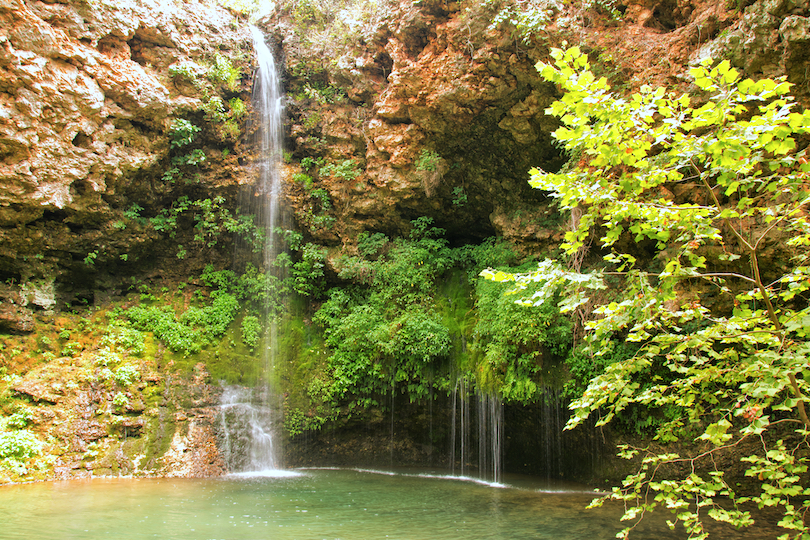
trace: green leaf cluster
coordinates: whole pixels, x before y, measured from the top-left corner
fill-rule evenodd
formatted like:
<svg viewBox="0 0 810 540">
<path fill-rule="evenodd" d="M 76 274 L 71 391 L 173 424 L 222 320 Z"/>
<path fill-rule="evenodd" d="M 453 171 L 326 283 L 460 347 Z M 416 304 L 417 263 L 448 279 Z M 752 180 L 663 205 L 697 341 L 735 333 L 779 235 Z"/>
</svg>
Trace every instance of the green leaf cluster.
<svg viewBox="0 0 810 540">
<path fill-rule="evenodd" d="M 33 415 L 29 409 L 20 406 L 17 411 L 6 417 L 0 416 L 0 467 L 8 469 L 13 473 L 21 476 L 27 473 L 30 460 L 41 454 L 45 444 L 31 431 L 27 429 L 28 425 L 33 419 Z"/>
<path fill-rule="evenodd" d="M 476 285 L 478 317 L 475 329 L 476 345 L 482 349 L 483 358 L 479 368 L 479 384 L 493 390 L 509 401 L 529 402 L 539 397 L 547 387 L 560 387 L 566 377 L 564 363 L 571 352 L 573 326 L 570 319 L 562 315 L 554 302 L 547 303 L 527 316 L 526 310 L 510 295 L 504 295 L 502 286 L 489 280 L 479 280 Z"/>
<path fill-rule="evenodd" d="M 613 94 L 605 79 L 593 76 L 588 59 L 578 48 L 552 51 L 553 63 L 536 66 L 545 79 L 559 85 L 565 94 L 547 110 L 563 123 L 553 136 L 579 160 L 559 173 L 531 170 L 531 185 L 554 195 L 561 207 L 581 214 L 561 247 L 570 258 L 580 256 L 594 241 L 604 255 L 601 266 L 580 274 L 558 260 L 546 260 L 530 273 L 485 272 L 490 280 L 513 283 L 515 292 L 527 292 L 521 303 L 540 307 L 550 303 L 585 318 L 586 338 L 591 355 L 598 356 L 616 341 L 629 341 L 636 349 L 632 356 L 617 359 L 596 376 L 572 405 L 571 429 L 598 411 L 601 425 L 635 406 L 656 411 L 674 407 L 682 413 L 664 419 L 655 431 L 660 442 L 695 441 L 709 446 L 689 456 L 650 453 L 640 449 L 626 449 L 626 457 L 643 456 L 641 468 L 608 497 L 626 501 L 625 520 L 637 520 L 654 507 L 668 508 L 694 538 L 705 538 L 704 516 L 745 527 L 751 518 L 735 504 L 747 501 L 781 510 L 787 539 L 810 534 L 802 518 L 810 504 L 804 484 L 810 423 L 805 405 L 810 387 L 807 340 L 810 227 L 806 215 L 810 166 L 799 141 L 810 132 L 810 111 L 798 111 L 785 80 L 745 80 L 726 60 L 715 65 L 708 59 L 689 71 L 697 88 L 707 96 L 696 104 L 692 97 L 645 86 L 629 97 Z M 750 439 L 756 440 L 754 454 L 743 459 L 752 478 L 762 479 L 761 495 L 739 498 L 716 465 L 713 457 Z M 677 462 L 694 472 L 680 478 L 662 478 L 660 468 Z M 719 498 L 731 498 L 733 507 L 719 505 Z M 785 254 L 773 251 L 780 244 L 790 249 Z"/>
<path fill-rule="evenodd" d="M 220 292 L 214 296 L 211 304 L 203 307 L 190 306 L 185 312 L 178 315 L 171 306 L 133 306 L 125 311 L 125 315 L 132 327 L 140 331 L 151 332 L 173 351 L 188 354 L 198 353 L 215 339 L 223 335 L 234 318 L 240 306 L 236 296 Z"/>
<path fill-rule="evenodd" d="M 436 366 L 448 357 L 450 346 L 449 332 L 434 307 L 435 280 L 453 264 L 453 255 L 445 240 L 437 237 L 444 232 L 432 226 L 431 219 L 421 218 L 413 223 L 411 238 L 390 241 L 378 233 L 361 237 L 361 256 L 345 256 L 337 262 L 340 278 L 356 283 L 355 287 L 330 289 L 327 301 L 315 315 L 313 320 L 324 328 L 327 344 L 332 350 L 331 365 L 338 394 L 353 394 L 365 397 L 387 392 L 393 384 L 406 383 L 412 397 L 426 395 Z"/>
<path fill-rule="evenodd" d="M 214 58 L 213 64 L 208 69 L 206 75 L 211 82 L 223 84 L 229 90 L 233 92 L 237 90 L 239 80 L 241 76 L 241 71 L 233 65 L 230 59 L 223 55 L 217 53 Z"/>
</svg>

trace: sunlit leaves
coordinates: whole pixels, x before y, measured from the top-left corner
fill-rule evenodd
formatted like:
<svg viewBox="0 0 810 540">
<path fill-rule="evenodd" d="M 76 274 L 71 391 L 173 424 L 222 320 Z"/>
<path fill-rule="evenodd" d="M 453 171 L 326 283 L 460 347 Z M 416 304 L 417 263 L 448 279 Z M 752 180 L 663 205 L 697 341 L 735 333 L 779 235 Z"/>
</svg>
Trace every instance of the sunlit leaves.
<svg viewBox="0 0 810 540">
<path fill-rule="evenodd" d="M 596 412 L 602 425 L 633 405 L 660 411 L 674 406 L 682 415 L 660 422 L 655 436 L 659 441 L 696 441 L 705 450 L 690 457 L 647 454 L 639 470 L 608 496 L 627 503 L 626 520 L 636 520 L 655 507 L 669 508 L 694 538 L 705 538 L 701 514 L 685 502 L 709 508 L 708 516 L 740 526 L 751 524 L 747 513 L 715 505 L 715 496 L 736 498 L 720 471 L 712 468 L 714 453 L 752 437 L 761 441 L 761 452 L 746 460 L 749 475 L 763 480 L 762 494 L 752 499 L 760 505 L 778 507 L 785 517 L 779 525 L 809 535 L 795 499 L 808 495 L 800 479 L 806 469 L 796 450 L 807 442 L 809 423 L 804 405 L 810 397 L 810 345 L 806 342 L 810 320 L 810 228 L 806 219 L 810 165 L 798 142 L 810 132 L 810 111 L 798 111 L 784 79 L 744 80 L 728 61 L 705 60 L 689 71 L 701 96 L 699 100 L 645 85 L 629 97 L 612 93 L 605 80 L 592 76 L 586 56 L 575 48 L 551 53 L 551 63 L 536 66 L 544 78 L 563 89 L 563 96 L 546 110 L 563 124 L 553 135 L 573 156 L 569 166 L 554 174 L 533 168 L 529 184 L 555 197 L 559 205 L 581 216 L 560 247 L 566 256 L 576 256 L 595 244 L 604 255 L 602 264 L 589 271 L 572 272 L 560 261 L 546 260 L 533 272 L 513 275 L 491 271 L 481 274 L 497 281 L 513 283 L 513 293 L 529 282 L 542 286 L 518 301 L 529 306 L 543 305 L 560 295 L 563 310 L 576 310 L 589 301 L 596 304 L 586 325 L 588 347 L 595 356 L 619 339 L 638 344 L 637 354 L 609 364 L 572 403 L 571 429 Z M 659 478 L 658 467 L 675 462 L 709 469 L 708 475 L 692 473 L 679 480 Z M 776 424 L 795 425 L 793 450 L 771 435 Z M 779 254 L 773 246 L 789 247 L 790 254 Z M 611 288 L 602 292 L 607 276 L 612 276 Z M 644 262 L 636 259 L 637 252 L 646 253 Z"/>
</svg>

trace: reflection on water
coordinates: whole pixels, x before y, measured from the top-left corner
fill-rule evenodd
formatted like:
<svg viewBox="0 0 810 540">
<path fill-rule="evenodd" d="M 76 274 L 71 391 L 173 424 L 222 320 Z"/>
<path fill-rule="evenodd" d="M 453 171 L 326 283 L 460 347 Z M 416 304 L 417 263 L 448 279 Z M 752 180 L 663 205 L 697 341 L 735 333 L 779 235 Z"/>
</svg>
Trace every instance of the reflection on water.
<svg viewBox="0 0 810 540">
<path fill-rule="evenodd" d="M 0 488 L 0 539 L 150 538 L 177 539 L 428 539 L 509 539 L 590 540 L 611 539 L 619 529 L 620 508 L 584 510 L 593 493 L 536 488 L 530 479 L 504 477 L 504 484 L 494 486 L 426 473 L 400 473 L 337 469 L 303 469 L 284 476 L 233 476 L 217 479 L 118 479 L 20 485 Z M 661 515 L 659 520 L 645 519 L 633 535 L 640 540 L 661 540 L 686 538 L 680 531 L 670 532 Z M 776 538 L 776 530 L 747 532 L 723 531 L 711 538 Z"/>
</svg>

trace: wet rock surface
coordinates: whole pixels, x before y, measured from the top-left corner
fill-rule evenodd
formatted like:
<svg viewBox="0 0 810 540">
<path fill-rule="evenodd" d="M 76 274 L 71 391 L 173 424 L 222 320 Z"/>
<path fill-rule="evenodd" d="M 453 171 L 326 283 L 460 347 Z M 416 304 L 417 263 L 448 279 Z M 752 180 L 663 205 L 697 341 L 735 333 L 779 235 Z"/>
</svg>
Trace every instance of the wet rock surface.
<svg viewBox="0 0 810 540">
<path fill-rule="evenodd" d="M 127 359 L 122 364 L 132 365 L 140 375 L 130 386 L 120 382 L 95 354 L 88 353 L 76 358 L 62 357 L 33 369 L 10 387 L 16 396 L 30 399 L 32 415 L 27 428 L 46 442 L 42 453 L 49 458 L 39 460 L 37 470 L 29 470 L 25 479 L 65 479 L 107 476 L 137 476 L 204 477 L 222 475 L 224 467 L 215 443 L 215 424 L 219 388 L 210 384 L 204 366 L 198 365 L 191 376 L 156 377 L 148 375 L 155 370 L 152 362 Z M 0 476 L 0 483 L 17 480 L 6 473 Z"/>
</svg>

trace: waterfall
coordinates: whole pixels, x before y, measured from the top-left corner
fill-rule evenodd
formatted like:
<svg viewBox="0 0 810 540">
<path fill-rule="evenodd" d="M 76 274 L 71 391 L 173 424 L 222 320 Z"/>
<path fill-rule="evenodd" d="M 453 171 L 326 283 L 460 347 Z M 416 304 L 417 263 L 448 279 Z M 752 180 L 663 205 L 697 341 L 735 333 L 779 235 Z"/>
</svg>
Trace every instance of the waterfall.
<svg viewBox="0 0 810 540">
<path fill-rule="evenodd" d="M 252 389 L 233 386 L 226 386 L 220 399 L 220 414 L 222 438 L 221 449 L 222 456 L 230 471 L 240 472 L 272 470 L 277 469 L 272 435 L 274 414 L 272 410 L 261 398 L 257 399 Z"/>
<path fill-rule="evenodd" d="M 258 169 L 257 194 L 262 200 L 259 218 L 265 229 L 266 241 L 264 256 L 266 269 L 271 268 L 280 250 L 275 241 L 275 228 L 279 223 L 279 203 L 281 192 L 282 134 L 283 96 L 280 82 L 276 69 L 273 54 L 267 45 L 263 34 L 257 27 L 251 26 L 258 68 L 254 81 L 252 101 L 258 123 L 254 128 L 256 143 L 256 152 L 255 165 Z"/>
<path fill-rule="evenodd" d="M 255 389 L 225 385 L 220 402 L 221 449 L 226 465 L 231 472 L 256 472 L 277 470 L 282 467 L 278 445 L 273 443 L 281 424 L 281 401 L 273 386 L 273 375 L 279 344 L 277 317 L 281 309 L 279 299 L 266 302 L 264 317 L 266 332 L 262 347 L 263 373 L 260 383 Z M 250 169 L 256 176 L 255 189 L 242 204 L 243 210 L 256 215 L 256 224 L 264 230 L 263 267 L 268 277 L 280 280 L 285 277 L 275 263 L 281 249 L 276 240 L 275 230 L 281 223 L 281 186 L 283 95 L 272 52 L 265 42 L 265 37 L 258 28 L 250 26 L 257 62 L 253 84 L 252 103 L 254 115 L 248 129 L 252 133 L 254 157 Z"/>
<path fill-rule="evenodd" d="M 502 402 L 497 396 L 480 393 L 476 395 L 478 403 L 478 439 L 479 447 L 478 456 L 480 477 L 495 482 L 500 482 L 502 475 L 502 465 L 501 461 L 504 419 Z"/>
</svg>

